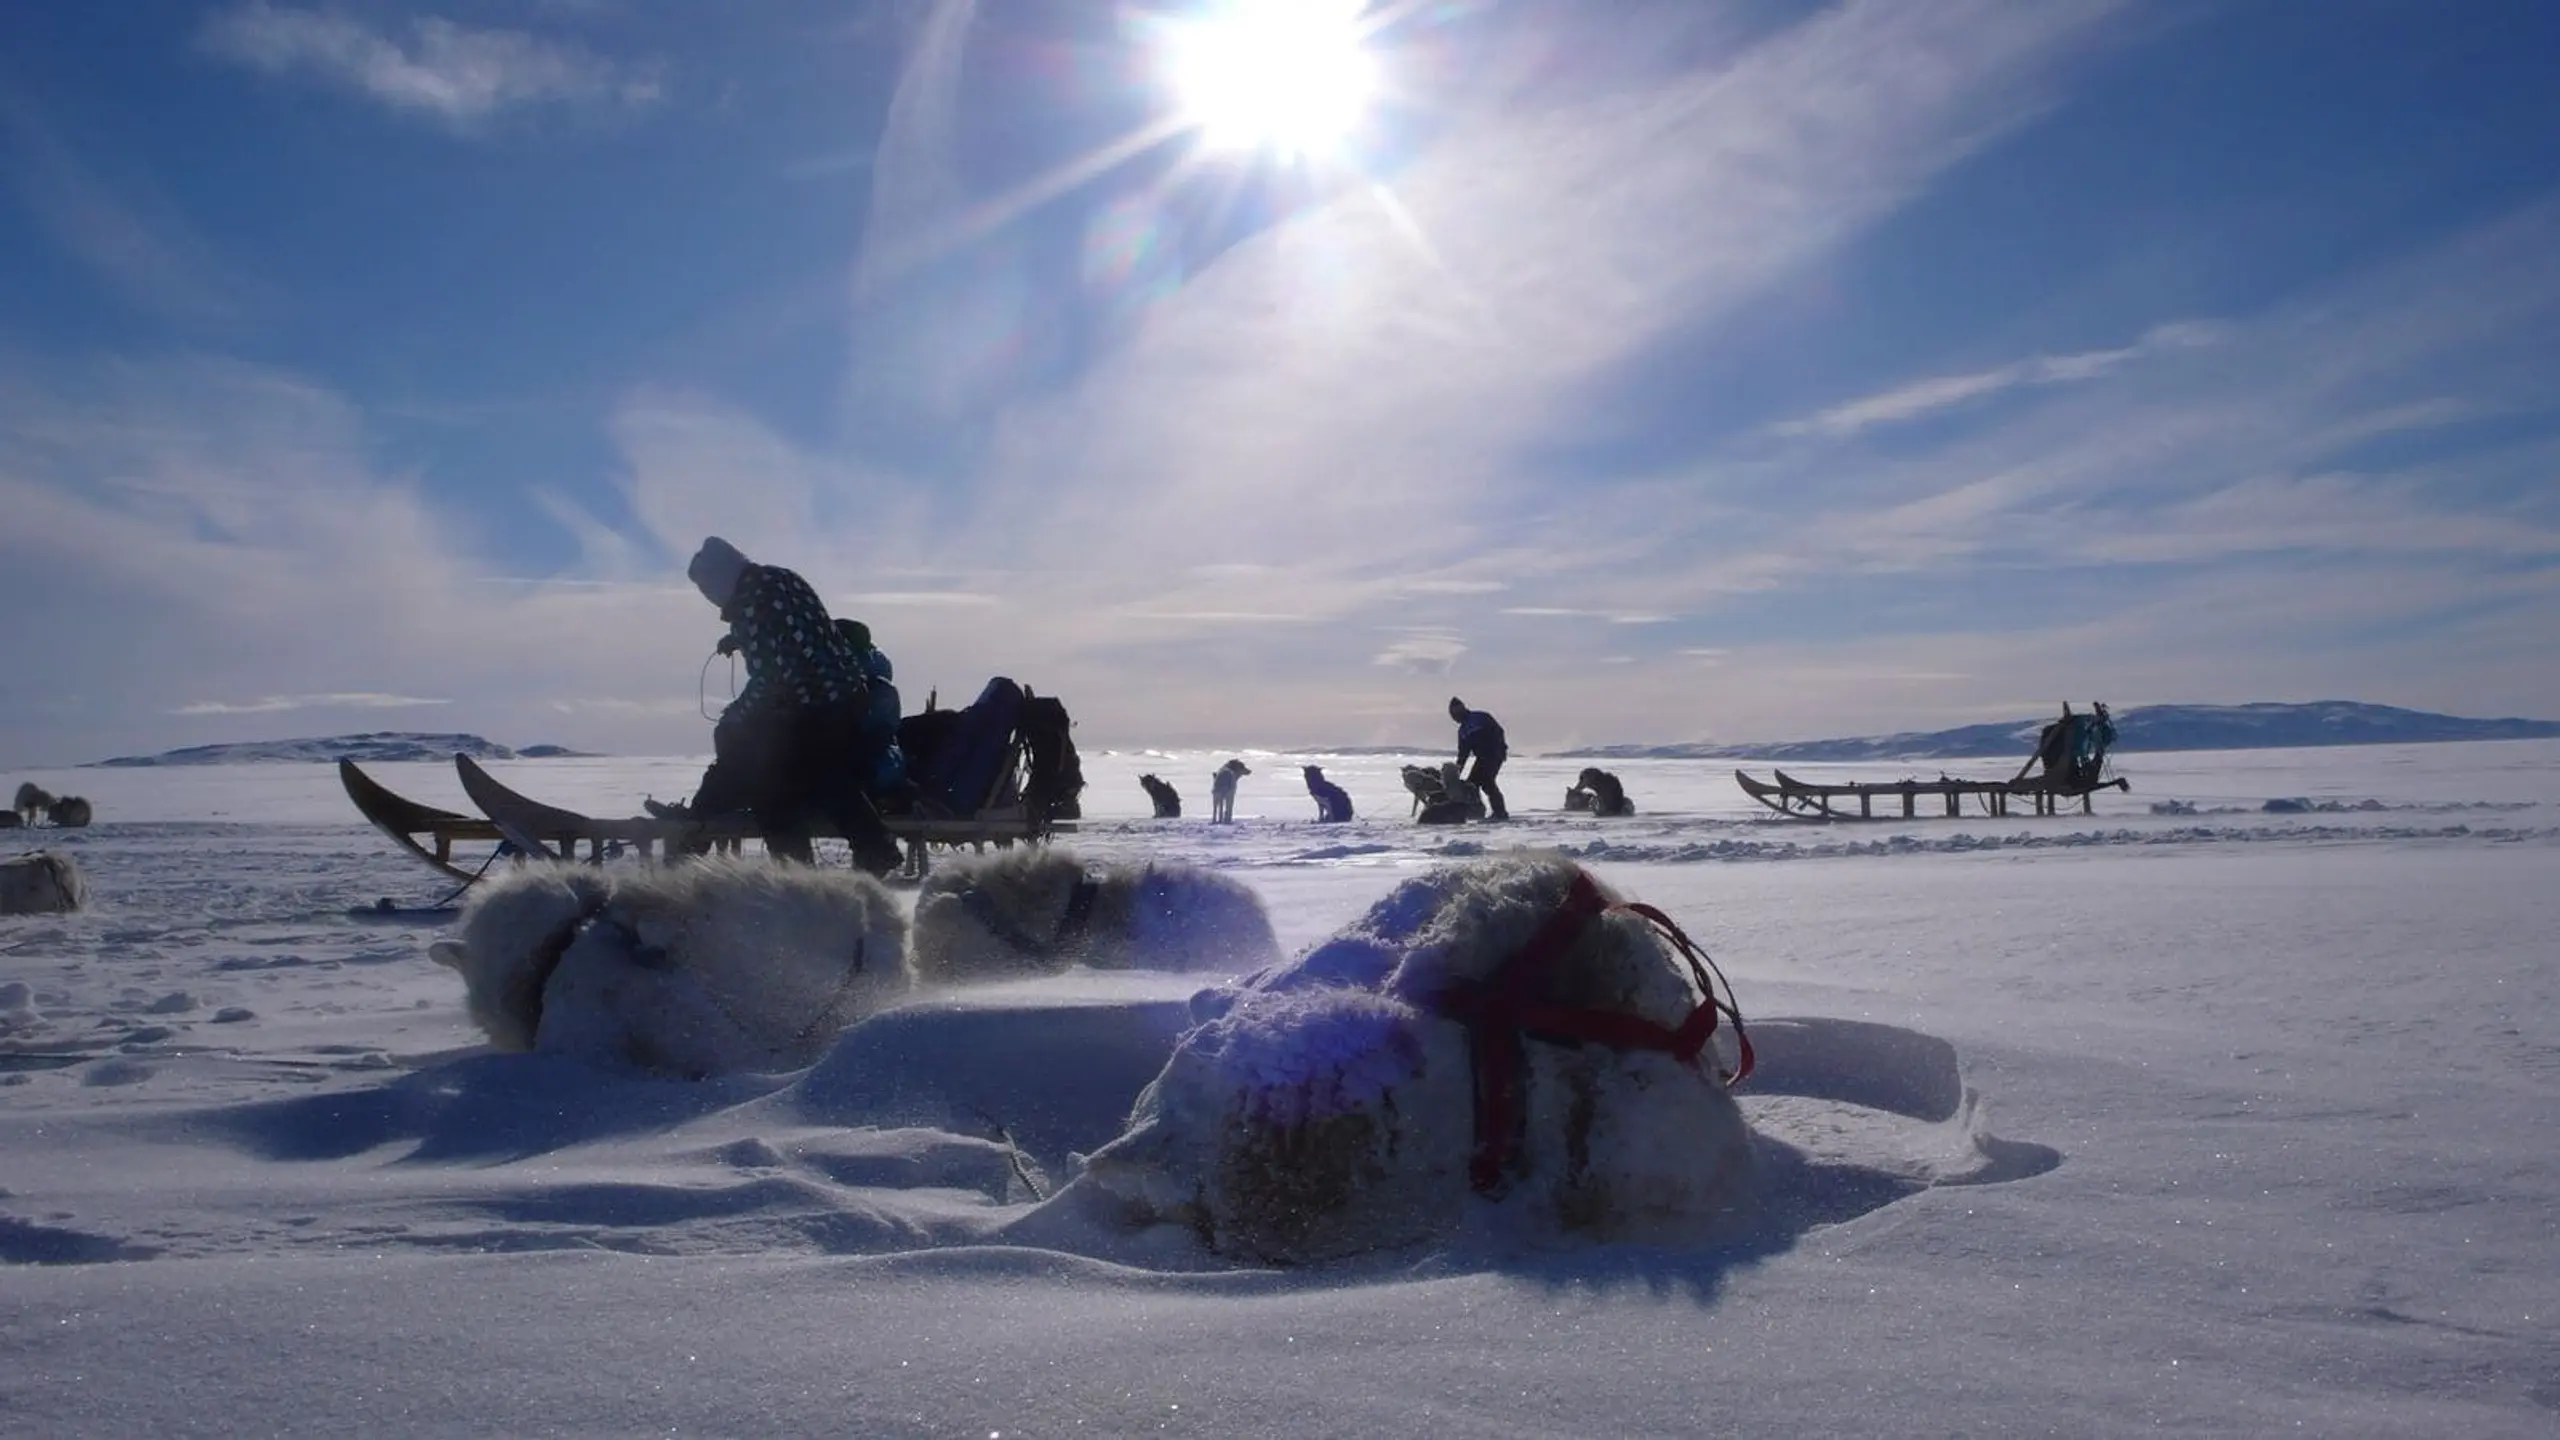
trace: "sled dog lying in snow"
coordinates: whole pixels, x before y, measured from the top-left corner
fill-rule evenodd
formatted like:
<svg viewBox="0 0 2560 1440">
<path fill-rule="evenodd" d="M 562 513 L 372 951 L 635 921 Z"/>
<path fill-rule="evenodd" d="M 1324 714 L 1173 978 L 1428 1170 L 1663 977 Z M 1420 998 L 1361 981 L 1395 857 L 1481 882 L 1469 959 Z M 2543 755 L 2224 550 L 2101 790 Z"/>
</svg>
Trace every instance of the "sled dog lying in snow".
<svg viewBox="0 0 2560 1440">
<path fill-rule="evenodd" d="M 1212 783 L 1213 805 L 1213 823 L 1231 823 L 1239 778 L 1252 772 L 1240 759 L 1230 758 L 1213 774 Z"/>
<path fill-rule="evenodd" d="M 1086 863 L 1068 852 L 1044 845 L 940 866 L 925 881 L 917 897 L 911 952 L 913 970 L 920 983 L 955 983 L 1057 973 L 1077 964 L 1103 969 L 1146 969 L 1239 975 L 1278 960 L 1278 945 L 1260 899 L 1239 880 L 1183 863 Z"/>
<path fill-rule="evenodd" d="M 85 908 L 89 894 L 87 882 L 75 861 L 69 856 L 38 850 L 0 862 L 0 915 L 64 914 Z"/>
<path fill-rule="evenodd" d="M 879 882 L 852 872 L 709 858 L 684 864 L 617 871 L 560 865 L 529 867 L 493 880 L 476 892 L 462 920 L 462 940 L 437 942 L 430 955 L 464 978 L 469 1012 L 496 1048 L 572 1055 L 598 1065 L 683 1077 L 802 1068 L 817 1061 L 841 1029 L 901 998 L 908 988 L 904 918 Z"/>
<path fill-rule="evenodd" d="M 1670 1243 L 1713 1238 L 1741 1197 L 1750 1154 L 1747 1128 L 1728 1086 L 1748 1069 L 1746 1045 L 1728 1062 L 1716 1040 L 1739 1041 L 1739 1015 L 1713 989 L 1712 969 L 1566 858 L 1519 854 L 1443 868 L 1405 882 L 1342 933 L 1291 961 L 1194 1000 L 1201 1018 L 1137 1102 L 1127 1131 L 1087 1159 L 1085 1200 L 1126 1220 L 1186 1225 L 1218 1252 L 1265 1261 L 1310 1262 L 1449 1235 L 1469 1218 L 1473 1197 L 1494 1203 L 1472 1212 L 1509 1236 Z"/>
</svg>

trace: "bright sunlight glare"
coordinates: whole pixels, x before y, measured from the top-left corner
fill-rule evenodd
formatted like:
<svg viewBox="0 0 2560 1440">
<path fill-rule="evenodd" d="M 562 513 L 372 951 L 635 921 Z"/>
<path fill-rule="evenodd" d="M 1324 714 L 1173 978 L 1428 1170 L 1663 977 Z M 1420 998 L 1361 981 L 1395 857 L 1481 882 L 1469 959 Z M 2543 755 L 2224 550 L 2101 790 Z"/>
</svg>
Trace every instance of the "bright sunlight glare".
<svg viewBox="0 0 2560 1440">
<path fill-rule="evenodd" d="M 1196 128 L 1205 146 L 1226 150 L 1267 149 L 1293 157 L 1320 158 L 1339 150 L 1359 121 L 1374 90 L 1375 72 L 1361 18 L 1366 0 L 1215 0 L 1197 16 L 1167 23 L 1162 55 L 1166 78 L 1185 121 Z"/>
</svg>

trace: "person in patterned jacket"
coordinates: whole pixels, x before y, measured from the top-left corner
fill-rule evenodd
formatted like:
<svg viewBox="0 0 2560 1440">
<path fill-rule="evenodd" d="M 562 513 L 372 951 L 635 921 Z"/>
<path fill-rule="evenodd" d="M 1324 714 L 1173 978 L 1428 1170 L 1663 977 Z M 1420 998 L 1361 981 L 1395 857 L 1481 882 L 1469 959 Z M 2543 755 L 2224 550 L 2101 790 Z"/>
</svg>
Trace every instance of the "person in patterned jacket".
<svg viewBox="0 0 2560 1440">
<path fill-rule="evenodd" d="M 901 857 L 866 792 L 865 776 L 847 739 L 858 732 L 869 696 L 862 669 L 809 583 L 788 568 L 755 564 L 724 539 L 709 536 L 688 566 L 688 577 L 730 625 L 718 652 L 742 656 L 749 679 L 714 727 L 714 760 L 686 813 L 702 819 L 751 811 L 770 854 L 804 862 L 811 860 L 809 825 L 812 818 L 830 819 L 852 844 L 856 865 L 880 874 L 896 867 Z"/>
</svg>

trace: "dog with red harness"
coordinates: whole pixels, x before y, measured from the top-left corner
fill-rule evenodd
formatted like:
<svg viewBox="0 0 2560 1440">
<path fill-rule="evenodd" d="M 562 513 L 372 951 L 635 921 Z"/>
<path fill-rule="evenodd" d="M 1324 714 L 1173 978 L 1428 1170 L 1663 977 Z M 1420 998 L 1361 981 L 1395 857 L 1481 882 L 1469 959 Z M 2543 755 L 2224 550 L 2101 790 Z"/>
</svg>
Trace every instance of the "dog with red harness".
<svg viewBox="0 0 2560 1440">
<path fill-rule="evenodd" d="M 1750 1168 L 1750 1134 L 1730 1090 L 1749 1073 L 1753 1054 L 1729 989 L 1704 953 L 1661 911 L 1625 900 L 1568 858 L 1520 853 L 1443 868 L 1405 882 L 1348 928 L 1291 961 L 1194 1000 L 1200 1019 L 1138 1102 L 1127 1132 L 1089 1157 L 1085 1181 L 1127 1219 L 1184 1225 L 1223 1255 L 1295 1264 L 1446 1237 L 1479 1220 L 1515 1238 L 1687 1244 L 1711 1241 L 1736 1226 Z"/>
</svg>

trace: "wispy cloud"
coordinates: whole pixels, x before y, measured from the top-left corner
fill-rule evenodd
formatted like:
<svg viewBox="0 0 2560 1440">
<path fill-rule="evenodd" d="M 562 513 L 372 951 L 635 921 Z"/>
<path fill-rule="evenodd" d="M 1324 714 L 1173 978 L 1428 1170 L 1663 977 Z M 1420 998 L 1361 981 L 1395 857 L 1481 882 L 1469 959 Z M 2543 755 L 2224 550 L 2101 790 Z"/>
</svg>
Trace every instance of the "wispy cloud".
<svg viewBox="0 0 2560 1440">
<path fill-rule="evenodd" d="M 194 225 L 147 175 L 129 173 L 86 153 L 0 78 L 0 166 L 35 219 L 63 251 L 102 280 L 121 299 L 161 318 L 198 323 L 226 321 L 238 314 L 242 280 L 217 257 Z"/>
<path fill-rule="evenodd" d="M 971 591 L 917 591 L 877 591 L 856 593 L 842 597 L 845 603 L 866 607 L 909 608 L 989 608 L 1001 604 L 1000 596 L 988 593 Z"/>
<path fill-rule="evenodd" d="M 547 105 L 641 108 L 660 100 L 664 87 L 657 67 L 613 61 L 573 42 L 545 38 L 526 31 L 469 27 L 435 16 L 410 19 L 403 34 L 335 10 L 309 10 L 251 0 L 209 18 L 201 42 L 210 53 L 271 75 L 303 75 L 372 100 L 392 110 L 469 131 L 509 110 Z"/>
<path fill-rule="evenodd" d="M 309 695 L 268 696 L 244 702 L 200 701 L 179 706 L 167 713 L 180 716 L 251 715 L 317 709 L 394 709 L 451 705 L 451 699 L 414 697 L 392 694 L 353 692 Z"/>
<path fill-rule="evenodd" d="M 1469 646 L 1455 630 L 1417 627 L 1398 635 L 1373 656 L 1371 664 L 1417 674 L 1446 675 L 1468 652 Z"/>
<path fill-rule="evenodd" d="M 1847 435 L 1873 426 L 1908 422 L 2018 388 L 2062 385 L 2096 380 L 2146 356 L 2216 344 L 2227 334 L 2227 327 L 2210 322 L 2186 321 L 2156 326 L 2133 344 L 2113 349 L 2034 357 L 1982 371 L 1925 379 L 1827 409 L 1806 419 L 1784 422 L 1774 428 L 1781 435 Z"/>
<path fill-rule="evenodd" d="M 1672 615 L 1650 612 L 1613 612 L 1608 610 L 1547 606 L 1516 606 L 1502 608 L 1498 613 L 1509 616 L 1528 618 L 1570 618 L 1603 620 L 1612 625 L 1639 626 L 1666 624 L 1678 618 Z"/>
</svg>

